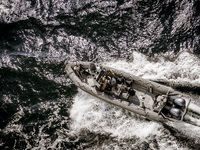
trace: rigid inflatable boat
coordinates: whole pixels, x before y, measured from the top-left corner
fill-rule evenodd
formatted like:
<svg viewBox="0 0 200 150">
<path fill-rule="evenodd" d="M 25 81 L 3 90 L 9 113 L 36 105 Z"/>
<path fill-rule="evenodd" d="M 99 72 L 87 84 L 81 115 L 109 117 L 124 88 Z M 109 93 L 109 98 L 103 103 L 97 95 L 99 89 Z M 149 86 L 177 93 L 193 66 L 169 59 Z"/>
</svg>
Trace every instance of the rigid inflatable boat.
<svg viewBox="0 0 200 150">
<path fill-rule="evenodd" d="M 183 121 L 200 127 L 200 107 L 192 103 L 192 99 L 187 95 L 182 93 L 175 90 L 170 87 L 151 81 L 142 78 L 110 67 L 88 62 L 74 62 L 67 64 L 65 70 L 69 77 L 74 83 L 78 87 L 84 91 L 104 101 L 127 110 L 151 120 L 162 122 L 173 121 Z"/>
</svg>

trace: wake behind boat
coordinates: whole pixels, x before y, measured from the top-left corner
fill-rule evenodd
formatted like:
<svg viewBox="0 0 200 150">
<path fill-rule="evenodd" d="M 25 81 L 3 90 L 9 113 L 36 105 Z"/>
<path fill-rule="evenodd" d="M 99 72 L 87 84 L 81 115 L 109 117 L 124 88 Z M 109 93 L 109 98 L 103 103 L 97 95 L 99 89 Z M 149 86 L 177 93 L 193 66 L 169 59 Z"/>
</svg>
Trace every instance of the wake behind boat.
<svg viewBox="0 0 200 150">
<path fill-rule="evenodd" d="M 183 121 L 200 127 L 200 107 L 199 107 L 191 102 L 192 100 L 189 96 L 179 92 L 175 90 L 170 87 L 159 84 L 139 77 L 116 69 L 98 64 L 91 63 L 87 62 L 72 62 L 67 65 L 65 69 L 66 72 L 77 87 L 81 88 L 84 91 L 100 99 L 117 106 L 142 116 L 149 119 L 161 122 L 174 121 Z"/>
</svg>

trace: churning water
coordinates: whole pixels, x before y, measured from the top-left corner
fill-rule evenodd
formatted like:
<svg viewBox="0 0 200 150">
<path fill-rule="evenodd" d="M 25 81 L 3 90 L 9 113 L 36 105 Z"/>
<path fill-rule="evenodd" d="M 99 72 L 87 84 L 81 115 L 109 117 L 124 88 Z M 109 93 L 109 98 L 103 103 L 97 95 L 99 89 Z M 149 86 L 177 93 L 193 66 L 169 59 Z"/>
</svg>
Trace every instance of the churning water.
<svg viewBox="0 0 200 150">
<path fill-rule="evenodd" d="M 200 104 L 200 61 L 199 57 L 200 51 L 200 4 L 198 0 L 189 1 L 185 0 L 154 1 L 126 0 L 88 0 L 84 1 L 76 0 L 0 0 L 0 88 L 0 149 L 155 149 L 200 149 L 200 128 L 188 124 L 178 123 L 163 124 L 147 120 L 106 103 L 78 89 L 69 79 L 64 72 L 65 65 L 71 61 L 89 61 L 100 62 L 147 79 L 163 83 L 190 95 L 194 99 L 195 103 Z"/>
</svg>

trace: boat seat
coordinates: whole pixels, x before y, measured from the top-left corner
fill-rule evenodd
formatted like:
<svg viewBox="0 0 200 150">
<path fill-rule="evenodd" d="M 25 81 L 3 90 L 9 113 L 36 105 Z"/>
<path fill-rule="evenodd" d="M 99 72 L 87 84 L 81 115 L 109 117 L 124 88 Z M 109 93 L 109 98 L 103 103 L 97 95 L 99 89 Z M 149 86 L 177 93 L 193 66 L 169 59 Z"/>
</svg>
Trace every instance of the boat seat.
<svg viewBox="0 0 200 150">
<path fill-rule="evenodd" d="M 112 92 L 117 96 L 120 96 L 122 92 L 122 86 L 123 85 L 119 84 L 115 87 L 117 88 L 112 88 Z"/>
<path fill-rule="evenodd" d="M 122 92 L 122 96 L 124 99 L 128 99 L 130 95 L 128 92 L 124 92 L 123 94 Z"/>
</svg>

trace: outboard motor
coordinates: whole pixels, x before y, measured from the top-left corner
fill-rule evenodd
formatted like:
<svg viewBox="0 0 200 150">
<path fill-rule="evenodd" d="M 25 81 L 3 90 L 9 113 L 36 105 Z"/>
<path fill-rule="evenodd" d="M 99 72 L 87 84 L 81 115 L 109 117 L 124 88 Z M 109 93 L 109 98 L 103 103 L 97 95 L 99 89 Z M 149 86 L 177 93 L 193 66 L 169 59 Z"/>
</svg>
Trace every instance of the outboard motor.
<svg viewBox="0 0 200 150">
<path fill-rule="evenodd" d="M 185 99 L 180 98 L 176 98 L 175 100 L 174 98 L 174 104 L 181 107 L 184 107 L 186 103 Z"/>
<path fill-rule="evenodd" d="M 177 108 L 174 108 L 170 109 L 170 114 L 176 117 L 180 117 L 181 114 L 181 110 Z"/>
</svg>

